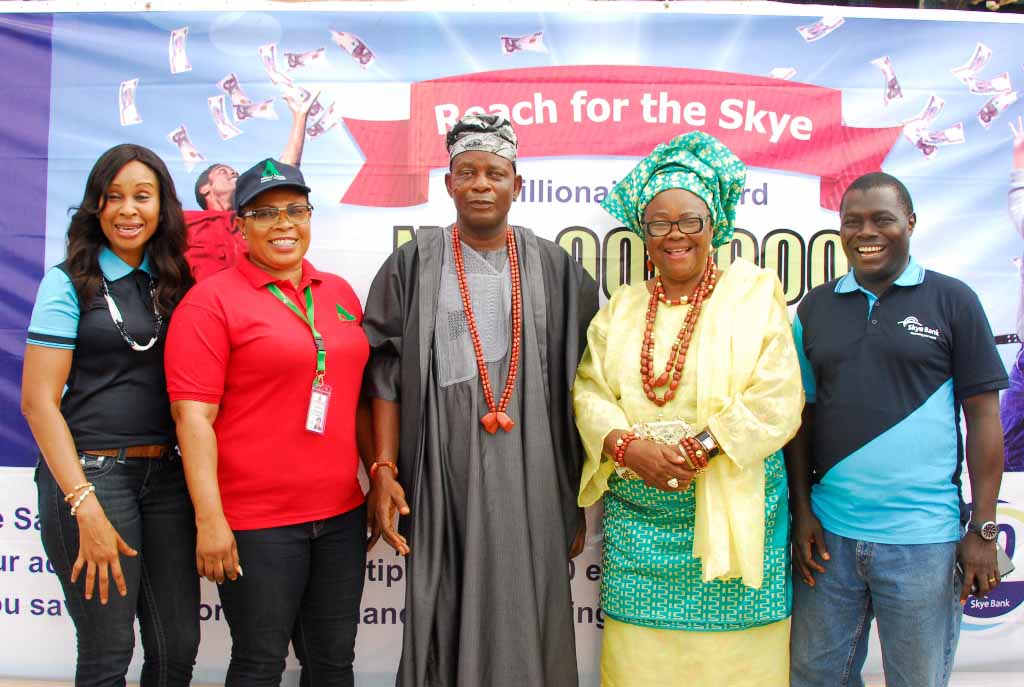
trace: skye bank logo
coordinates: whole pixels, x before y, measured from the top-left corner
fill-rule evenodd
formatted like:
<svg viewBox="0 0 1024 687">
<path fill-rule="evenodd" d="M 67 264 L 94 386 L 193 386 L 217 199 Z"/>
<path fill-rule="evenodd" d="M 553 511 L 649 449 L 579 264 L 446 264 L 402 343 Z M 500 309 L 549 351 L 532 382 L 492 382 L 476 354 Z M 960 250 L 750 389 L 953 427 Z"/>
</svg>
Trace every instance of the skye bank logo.
<svg viewBox="0 0 1024 687">
<path fill-rule="evenodd" d="M 1022 613 L 1021 607 L 1024 603 L 1024 575 L 1021 569 L 1024 565 L 1016 555 L 1016 531 L 1024 532 L 1024 510 L 1014 507 L 1008 502 L 1000 501 L 997 510 L 997 519 L 1000 524 L 998 539 L 1003 546 L 1008 556 L 1013 559 L 1017 569 L 1002 580 L 998 587 L 985 598 L 969 597 L 964 607 L 963 631 L 977 631 L 992 630 L 1001 626 Z"/>
<path fill-rule="evenodd" d="M 897 323 L 906 329 L 909 334 L 926 338 L 933 340 L 937 340 L 940 335 L 940 331 L 936 328 L 927 327 L 920 322 L 916 316 L 909 316 Z"/>
</svg>

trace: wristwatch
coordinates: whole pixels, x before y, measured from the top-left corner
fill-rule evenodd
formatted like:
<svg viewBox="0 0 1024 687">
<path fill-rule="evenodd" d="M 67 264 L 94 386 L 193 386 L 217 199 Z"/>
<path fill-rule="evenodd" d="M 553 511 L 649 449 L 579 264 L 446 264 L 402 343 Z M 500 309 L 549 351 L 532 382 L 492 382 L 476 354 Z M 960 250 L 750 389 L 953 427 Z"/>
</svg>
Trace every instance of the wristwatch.
<svg viewBox="0 0 1024 687">
<path fill-rule="evenodd" d="M 703 447 L 709 458 L 713 458 L 718 455 L 721 451 L 713 436 L 707 430 L 703 430 L 694 436 L 694 439 Z"/>
<path fill-rule="evenodd" d="M 988 521 L 984 522 L 979 525 L 972 520 L 968 522 L 967 531 L 976 533 L 983 539 L 987 541 L 991 541 L 995 540 L 998 534 L 998 526 L 996 522 L 992 521 Z"/>
</svg>

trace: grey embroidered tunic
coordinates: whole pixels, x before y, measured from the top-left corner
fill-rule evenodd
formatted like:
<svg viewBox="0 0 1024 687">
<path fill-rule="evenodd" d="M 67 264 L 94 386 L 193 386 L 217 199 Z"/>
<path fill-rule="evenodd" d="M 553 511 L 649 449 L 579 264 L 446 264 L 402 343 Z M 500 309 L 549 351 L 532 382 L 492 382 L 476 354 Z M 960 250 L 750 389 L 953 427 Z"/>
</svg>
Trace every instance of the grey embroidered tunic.
<svg viewBox="0 0 1024 687">
<path fill-rule="evenodd" d="M 523 333 L 521 366 L 508 411 L 516 425 L 510 433 L 487 434 L 478 420 L 487 412 L 454 273 L 449 230 L 420 230 L 416 240 L 397 250 L 376 276 L 363 319 L 373 349 L 364 388 L 369 396 L 401 402 L 400 477 L 413 513 L 402 524 L 412 550 L 407 561 L 405 635 L 397 682 L 398 687 L 569 686 L 578 684 L 567 555 L 580 515 L 575 503 L 582 456 L 572 420 L 569 390 L 585 340 L 585 329 L 597 307 L 596 285 L 562 249 L 516 227 L 523 288 Z M 474 312 L 496 398 L 500 396 L 508 373 L 510 294 L 509 266 L 505 251 L 481 254 L 462 246 Z"/>
</svg>

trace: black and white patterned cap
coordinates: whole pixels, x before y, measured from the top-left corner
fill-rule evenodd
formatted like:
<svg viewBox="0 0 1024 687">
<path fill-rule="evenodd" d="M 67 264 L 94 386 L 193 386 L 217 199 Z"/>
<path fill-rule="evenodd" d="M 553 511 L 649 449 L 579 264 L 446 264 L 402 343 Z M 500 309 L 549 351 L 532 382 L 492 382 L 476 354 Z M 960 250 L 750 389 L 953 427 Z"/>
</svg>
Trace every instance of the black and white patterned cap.
<svg viewBox="0 0 1024 687">
<path fill-rule="evenodd" d="M 464 115 L 447 135 L 446 142 L 451 161 L 461 153 L 473 150 L 480 150 L 492 153 L 508 160 L 515 164 L 517 156 L 517 137 L 510 122 L 504 116 L 491 114 L 482 114 L 478 115 Z"/>
</svg>

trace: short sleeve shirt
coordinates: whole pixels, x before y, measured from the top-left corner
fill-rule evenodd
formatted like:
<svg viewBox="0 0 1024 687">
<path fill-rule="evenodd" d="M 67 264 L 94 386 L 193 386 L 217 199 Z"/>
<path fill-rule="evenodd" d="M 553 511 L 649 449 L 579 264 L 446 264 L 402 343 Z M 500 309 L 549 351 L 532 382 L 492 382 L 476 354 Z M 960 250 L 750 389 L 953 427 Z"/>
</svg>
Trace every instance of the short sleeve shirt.
<svg viewBox="0 0 1024 687">
<path fill-rule="evenodd" d="M 997 353 L 989 323 L 975 292 L 958 280 L 923 268 L 912 259 L 892 288 L 880 298 L 858 284 L 853 272 L 811 291 L 799 305 L 793 328 L 808 402 L 816 405 L 812 444 L 816 482 L 812 487 L 812 507 L 826 529 L 845 537 L 882 543 L 903 544 L 937 543 L 960 539 L 960 474 L 964 451 L 959 422 L 962 399 L 1008 387 L 1007 373 Z"/>
<path fill-rule="evenodd" d="M 61 404 L 61 410 L 78 450 L 95 450 L 174 442 L 175 433 L 170 414 L 163 367 L 163 355 L 167 328 L 166 321 L 157 329 L 151 293 L 151 279 L 157 278 L 147 256 L 135 270 L 105 246 L 99 254 L 99 266 L 129 335 L 138 343 L 145 344 L 156 334 L 157 342 L 147 351 L 134 351 L 126 342 L 114 323 L 104 296 L 100 291 L 83 308 L 63 262 L 47 271 L 40 283 L 27 334 L 27 344 L 73 351 L 72 363 Z"/>
<path fill-rule="evenodd" d="M 364 502 L 357 476 L 356 413 L 362 375 L 370 350 L 361 325 L 362 311 L 358 298 L 345 279 L 319 271 L 305 261 L 299 287 L 266 274 L 243 256 L 233 266 L 197 284 L 180 304 L 171 323 L 166 358 L 168 389 L 172 401 L 190 400 L 219 405 L 214 428 L 217 437 L 219 486 L 225 514 L 232 529 L 251 530 L 307 522 L 342 514 Z M 322 335 L 327 352 L 325 383 L 332 388 L 323 435 L 305 429 L 316 365 L 316 346 L 309 326 L 265 288 L 273 282 L 303 313 L 305 286 L 311 287 L 314 304 L 314 325 Z"/>
<path fill-rule="evenodd" d="M 247 246 L 236 226 L 235 220 L 236 214 L 232 211 L 206 211 L 186 211 L 186 259 L 197 282 L 232 266 L 238 257 L 246 252 Z"/>
</svg>

